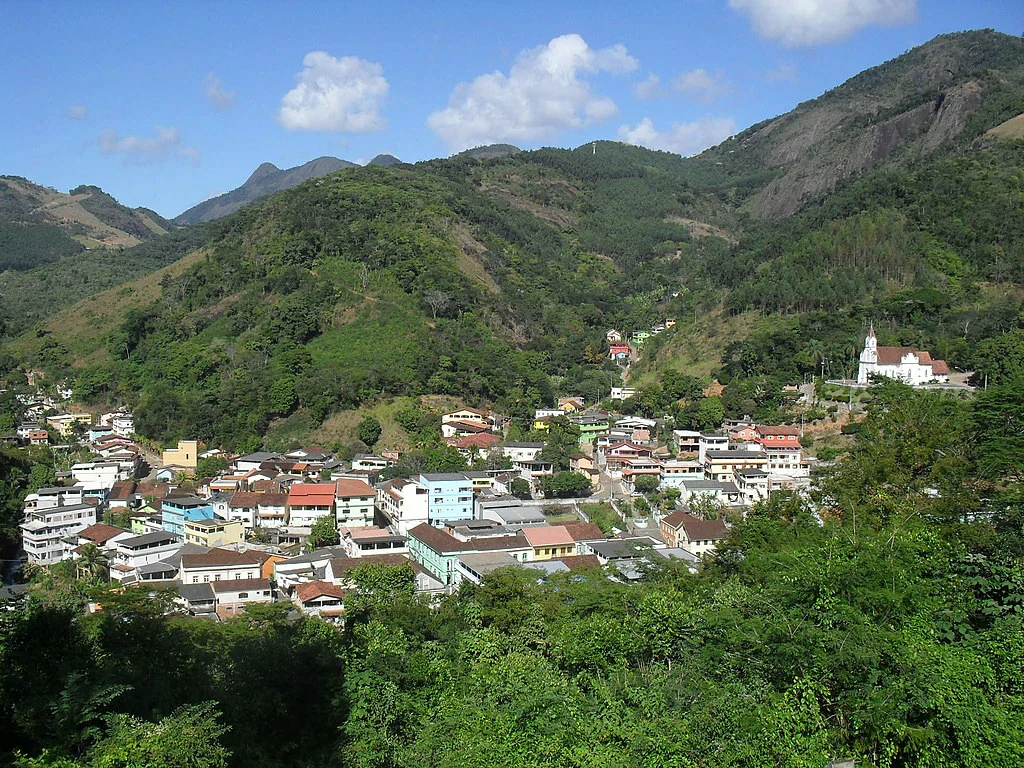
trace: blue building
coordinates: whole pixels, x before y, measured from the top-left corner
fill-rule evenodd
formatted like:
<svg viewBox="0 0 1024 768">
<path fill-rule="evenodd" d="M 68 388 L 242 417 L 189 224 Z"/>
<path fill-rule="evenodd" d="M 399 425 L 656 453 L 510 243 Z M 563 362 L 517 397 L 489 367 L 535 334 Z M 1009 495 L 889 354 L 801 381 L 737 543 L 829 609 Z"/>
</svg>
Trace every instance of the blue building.
<svg viewBox="0 0 1024 768">
<path fill-rule="evenodd" d="M 463 473 L 432 473 L 419 475 L 417 483 L 427 489 L 427 509 L 428 523 L 433 526 L 442 526 L 446 521 L 473 519 L 474 513 L 473 480 Z"/>
<path fill-rule="evenodd" d="M 189 497 L 167 498 L 162 501 L 161 509 L 163 530 L 181 537 L 184 537 L 184 524 L 186 520 L 191 521 L 203 519 L 212 519 L 214 515 L 213 501 L 190 496 Z"/>
</svg>

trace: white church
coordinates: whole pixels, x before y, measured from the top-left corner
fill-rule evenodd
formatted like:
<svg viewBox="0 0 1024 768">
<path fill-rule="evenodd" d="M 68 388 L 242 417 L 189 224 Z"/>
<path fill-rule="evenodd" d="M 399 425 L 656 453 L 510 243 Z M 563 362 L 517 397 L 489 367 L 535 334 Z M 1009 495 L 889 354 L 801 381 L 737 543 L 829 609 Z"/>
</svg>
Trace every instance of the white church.
<svg viewBox="0 0 1024 768">
<path fill-rule="evenodd" d="M 949 368 L 944 360 L 933 360 L 927 351 L 919 351 L 909 347 L 898 347 L 878 346 L 873 324 L 865 341 L 865 347 L 861 354 L 857 382 L 861 384 L 869 384 L 872 376 L 882 376 L 900 380 L 911 385 L 918 385 L 928 383 L 948 383 Z"/>
</svg>

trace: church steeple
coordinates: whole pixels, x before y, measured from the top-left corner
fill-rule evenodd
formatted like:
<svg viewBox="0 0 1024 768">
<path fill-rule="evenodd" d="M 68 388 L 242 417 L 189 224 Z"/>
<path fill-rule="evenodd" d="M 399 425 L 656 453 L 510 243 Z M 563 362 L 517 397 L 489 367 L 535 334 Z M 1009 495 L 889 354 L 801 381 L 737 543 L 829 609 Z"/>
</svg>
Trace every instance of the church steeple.
<svg viewBox="0 0 1024 768">
<path fill-rule="evenodd" d="M 877 363 L 877 339 L 872 323 L 869 328 L 869 332 L 865 340 L 864 350 L 860 358 L 861 362 L 868 363 Z"/>
</svg>

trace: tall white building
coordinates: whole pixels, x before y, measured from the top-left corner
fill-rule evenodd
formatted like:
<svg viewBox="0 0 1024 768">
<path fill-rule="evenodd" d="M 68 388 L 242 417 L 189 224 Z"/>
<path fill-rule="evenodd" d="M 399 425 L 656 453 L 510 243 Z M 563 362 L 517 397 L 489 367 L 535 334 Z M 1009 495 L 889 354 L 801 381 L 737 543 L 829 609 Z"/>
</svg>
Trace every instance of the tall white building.
<svg viewBox="0 0 1024 768">
<path fill-rule="evenodd" d="M 869 384 L 871 376 L 882 376 L 899 380 L 911 385 L 917 385 L 932 382 L 948 383 L 948 366 L 944 360 L 933 360 L 928 352 L 915 350 L 911 347 L 895 347 L 879 346 L 872 326 L 866 339 L 864 349 L 861 353 L 857 381 L 861 384 Z"/>
</svg>

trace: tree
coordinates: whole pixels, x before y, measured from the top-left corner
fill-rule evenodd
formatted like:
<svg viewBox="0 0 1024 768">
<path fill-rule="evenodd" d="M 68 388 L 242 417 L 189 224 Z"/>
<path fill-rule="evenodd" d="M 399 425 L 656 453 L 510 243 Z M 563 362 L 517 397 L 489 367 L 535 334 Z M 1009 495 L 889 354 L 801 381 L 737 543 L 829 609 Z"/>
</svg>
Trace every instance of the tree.
<svg viewBox="0 0 1024 768">
<path fill-rule="evenodd" d="M 308 541 L 308 546 L 310 550 L 328 546 L 337 545 L 340 540 L 336 522 L 334 515 L 328 514 L 317 519 L 311 527 L 310 534 Z"/>
<path fill-rule="evenodd" d="M 511 481 L 509 490 L 511 494 L 521 499 L 531 498 L 531 490 L 529 482 L 523 478 L 517 477 Z"/>
<path fill-rule="evenodd" d="M 660 484 L 659 479 L 651 475 L 641 475 L 634 480 L 634 488 L 638 491 L 646 495 L 656 491 Z"/>
<path fill-rule="evenodd" d="M 148 722 L 129 715 L 116 715 L 111 717 L 109 734 L 91 750 L 89 755 L 91 768 L 134 768 L 144 766 L 155 768 L 226 768 L 230 754 L 219 740 L 229 729 L 219 722 L 221 715 L 213 701 L 181 708 L 157 723 Z"/>
<path fill-rule="evenodd" d="M 209 478 L 218 476 L 228 469 L 228 462 L 226 458 L 218 455 L 205 458 L 199 458 L 197 461 L 196 475 L 201 478 Z"/>
<path fill-rule="evenodd" d="M 367 415 L 359 423 L 357 429 L 359 439 L 370 449 L 377 443 L 382 431 L 382 426 L 378 419 L 372 415 Z"/>
<path fill-rule="evenodd" d="M 541 489 L 545 496 L 561 498 L 579 497 L 589 495 L 591 491 L 591 483 L 588 477 L 580 473 L 569 471 L 562 471 L 550 476 L 544 476 L 541 480 Z"/>
<path fill-rule="evenodd" d="M 726 510 L 726 505 L 717 497 L 711 494 L 693 494 L 689 499 L 687 505 L 690 511 L 694 516 L 708 520 L 718 519 L 724 515 Z"/>
<path fill-rule="evenodd" d="M 97 545 L 93 543 L 87 543 L 81 548 L 77 562 L 77 567 L 79 575 L 95 579 L 105 578 L 108 573 L 108 564 L 107 557 Z"/>
</svg>

